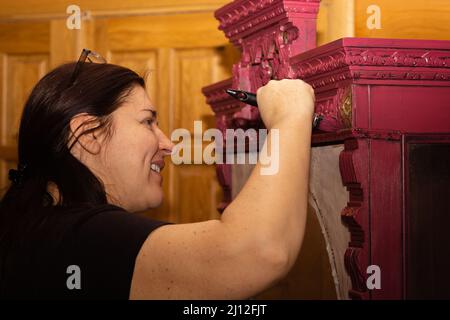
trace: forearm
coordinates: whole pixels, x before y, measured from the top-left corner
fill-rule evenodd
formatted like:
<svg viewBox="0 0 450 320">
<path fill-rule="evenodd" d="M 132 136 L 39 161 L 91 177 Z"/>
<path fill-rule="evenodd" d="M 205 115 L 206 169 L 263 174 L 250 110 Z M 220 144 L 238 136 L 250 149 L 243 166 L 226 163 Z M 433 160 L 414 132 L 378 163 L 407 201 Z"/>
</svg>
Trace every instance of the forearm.
<svg viewBox="0 0 450 320">
<path fill-rule="evenodd" d="M 262 166 L 259 161 L 245 185 L 234 201 L 225 210 L 221 220 L 237 232 L 242 232 L 239 237 L 241 240 L 244 235 L 248 237 L 247 241 L 260 241 L 263 246 L 285 250 L 291 261 L 295 260 L 303 238 L 306 220 L 307 200 L 310 157 L 311 130 L 311 119 L 306 115 L 302 119 L 289 119 L 276 126 L 279 131 L 279 169 L 277 173 L 272 175 L 261 175 Z M 269 134 L 265 144 L 277 142 L 272 140 L 271 134 Z"/>
</svg>

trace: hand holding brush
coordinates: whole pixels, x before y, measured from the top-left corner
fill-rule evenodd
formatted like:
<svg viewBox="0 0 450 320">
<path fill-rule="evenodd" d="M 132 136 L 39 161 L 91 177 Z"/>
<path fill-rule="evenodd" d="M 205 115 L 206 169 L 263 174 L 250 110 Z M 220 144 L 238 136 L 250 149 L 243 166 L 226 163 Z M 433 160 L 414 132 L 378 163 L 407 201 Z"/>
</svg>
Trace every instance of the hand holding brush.
<svg viewBox="0 0 450 320">
<path fill-rule="evenodd" d="M 318 114 L 314 113 L 313 117 L 312 126 L 313 129 L 317 128 L 318 129 L 325 132 L 334 132 L 337 128 L 336 120 L 326 118 Z M 258 107 L 257 98 L 257 94 L 245 91 L 232 89 L 227 89 L 226 91 L 229 95 L 238 100 L 252 106 Z"/>
</svg>

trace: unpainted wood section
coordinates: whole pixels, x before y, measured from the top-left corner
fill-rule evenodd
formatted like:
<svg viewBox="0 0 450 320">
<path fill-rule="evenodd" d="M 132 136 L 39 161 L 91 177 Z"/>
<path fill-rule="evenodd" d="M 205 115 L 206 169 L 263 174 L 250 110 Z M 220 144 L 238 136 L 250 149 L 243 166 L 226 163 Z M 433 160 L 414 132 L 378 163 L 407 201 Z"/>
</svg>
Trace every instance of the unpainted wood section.
<svg viewBox="0 0 450 320">
<path fill-rule="evenodd" d="M 49 22 L 19 22 L 17 23 L 0 23 L 0 52 L 12 54 L 49 53 L 49 45 L 50 35 Z"/>
<path fill-rule="evenodd" d="M 317 45 L 319 46 L 344 37 L 353 37 L 355 28 L 354 13 L 354 6 L 355 0 L 321 0 L 317 21 Z"/>
<path fill-rule="evenodd" d="M 24 105 L 33 88 L 39 79 L 44 76 L 48 68 L 48 56 L 44 55 L 37 55 L 31 54 L 29 55 L 8 55 L 6 59 L 6 74 L 5 103 L 2 107 L 5 111 L 3 114 L 4 135 L 1 141 L 3 145 L 12 146 L 16 145 L 18 136 L 18 129 Z"/>
<path fill-rule="evenodd" d="M 221 190 L 216 180 L 216 172 L 214 166 L 184 165 L 178 166 L 174 170 L 177 183 L 176 186 L 177 194 L 180 196 L 176 206 L 176 211 L 177 215 L 176 219 L 178 223 L 187 223 L 204 221 L 210 219 L 215 219 L 219 218 L 216 207 L 220 200 L 221 196 Z"/>
<path fill-rule="evenodd" d="M 0 19 L 24 19 L 56 17 L 61 17 L 67 15 L 66 11 L 68 6 L 73 4 L 78 5 L 83 12 L 88 11 L 94 16 L 101 15 L 125 15 L 140 14 L 144 15 L 159 14 L 166 14 L 176 12 L 212 11 L 228 3 L 228 0 L 211 0 L 203 1 L 181 0 L 129 0 L 125 1 L 121 0 L 98 0 L 94 1 L 90 0 L 79 0 L 75 2 L 71 2 L 66 0 L 42 0 L 10 1 L 0 1 Z"/>
<path fill-rule="evenodd" d="M 50 45 L 51 59 L 50 63 L 52 68 L 56 67 L 61 64 L 69 62 L 77 61 L 83 48 L 87 48 L 95 51 L 95 21 L 91 20 L 82 19 L 81 23 L 81 27 L 79 30 L 75 29 L 68 29 L 66 26 L 66 19 L 53 19 L 50 23 Z"/>
<path fill-rule="evenodd" d="M 151 101 L 157 105 L 159 101 L 157 93 L 157 79 L 155 76 L 155 72 L 157 68 L 158 60 L 158 55 L 157 50 L 150 50 L 146 51 L 126 51 L 110 52 L 109 59 L 110 63 L 117 64 L 128 68 L 134 71 L 144 78 L 146 82 L 146 89 Z"/>
<path fill-rule="evenodd" d="M 450 40 L 450 1 L 446 0 L 435 0 L 431 1 L 415 0 L 379 0 L 375 1 L 369 0 L 358 0 L 355 4 L 356 37 L 383 38 L 427 39 L 446 40 Z M 370 14 L 367 14 L 367 8 L 371 5 L 378 5 L 381 10 L 381 29 L 370 30 L 367 26 L 367 20 Z"/>
<path fill-rule="evenodd" d="M 223 71 L 220 63 L 222 50 L 212 49 L 176 50 L 174 66 L 175 70 L 174 93 L 175 100 L 174 125 L 173 129 L 186 129 L 191 132 L 191 146 L 198 149 L 191 152 L 191 161 L 195 161 L 194 152 L 201 156 L 197 159 L 202 161 L 203 146 L 202 135 L 207 129 L 215 127 L 214 115 L 201 92 L 201 88 L 208 84 L 221 80 L 227 76 Z M 179 165 L 174 167 L 174 178 L 175 192 L 174 197 L 179 200 L 175 206 L 178 222 L 199 221 L 218 216 L 215 210 L 220 199 L 220 189 L 217 181 L 214 165 Z M 202 131 L 194 135 L 194 121 L 201 121 Z M 195 147 L 194 144 L 195 138 L 199 142 Z"/>
<path fill-rule="evenodd" d="M 194 125 L 194 121 L 202 121 L 204 130 L 215 126 L 215 124 L 210 122 L 214 114 L 210 107 L 207 105 L 204 97 L 201 93 L 201 88 L 206 85 L 210 79 L 216 78 L 215 76 L 217 61 L 219 57 L 215 49 L 196 49 L 194 50 L 179 50 L 176 54 L 176 79 L 177 89 L 176 96 L 177 110 L 175 120 L 175 128 L 183 127 L 189 130 L 193 133 Z"/>
<path fill-rule="evenodd" d="M 0 140 L 1 145 L 0 154 L 1 163 L 0 168 L 1 173 L 0 180 L 0 188 L 5 188 L 8 184 L 8 169 L 16 167 L 17 153 L 18 131 L 23 109 L 26 101 L 37 81 L 44 76 L 48 69 L 48 55 L 31 53 L 29 54 L 4 54 L 1 63 L 2 76 L 0 81 L 2 89 L 1 95 Z"/>
<path fill-rule="evenodd" d="M 113 18 L 105 19 L 106 29 L 107 34 L 105 36 L 109 39 L 110 50 L 140 50 L 167 47 L 172 48 L 199 48 L 225 46 L 228 42 L 223 33 L 218 30 L 219 23 L 214 17 L 212 12 L 206 12 L 204 13 L 181 14 L 171 15 L 155 16 L 124 18 Z"/>
</svg>

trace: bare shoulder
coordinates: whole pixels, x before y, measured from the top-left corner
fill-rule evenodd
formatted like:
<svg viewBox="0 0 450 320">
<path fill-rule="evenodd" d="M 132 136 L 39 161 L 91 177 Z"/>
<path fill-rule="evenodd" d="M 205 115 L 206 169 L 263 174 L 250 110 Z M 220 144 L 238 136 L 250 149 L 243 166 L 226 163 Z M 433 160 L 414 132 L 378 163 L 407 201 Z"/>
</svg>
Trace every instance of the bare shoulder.
<svg viewBox="0 0 450 320">
<path fill-rule="evenodd" d="M 245 238 L 245 233 L 239 230 L 230 230 L 229 226 L 218 220 L 211 220 L 203 222 L 184 224 L 166 225 L 157 229 L 150 234 L 141 248 L 136 260 L 130 292 L 130 299 L 239 299 L 248 297 L 262 290 L 275 280 L 279 265 L 259 250 L 256 242 Z"/>
</svg>

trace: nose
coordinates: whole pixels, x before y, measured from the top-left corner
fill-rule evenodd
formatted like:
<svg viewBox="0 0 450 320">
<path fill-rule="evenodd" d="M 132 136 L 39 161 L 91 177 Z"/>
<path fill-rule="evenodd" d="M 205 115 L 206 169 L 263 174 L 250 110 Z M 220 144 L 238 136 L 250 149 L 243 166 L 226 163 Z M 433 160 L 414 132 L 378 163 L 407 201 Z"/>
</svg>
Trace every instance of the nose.
<svg viewBox="0 0 450 320">
<path fill-rule="evenodd" d="M 159 149 L 163 151 L 164 156 L 172 155 L 171 154 L 174 146 L 174 143 L 161 131 L 160 130 L 159 141 Z"/>
</svg>

